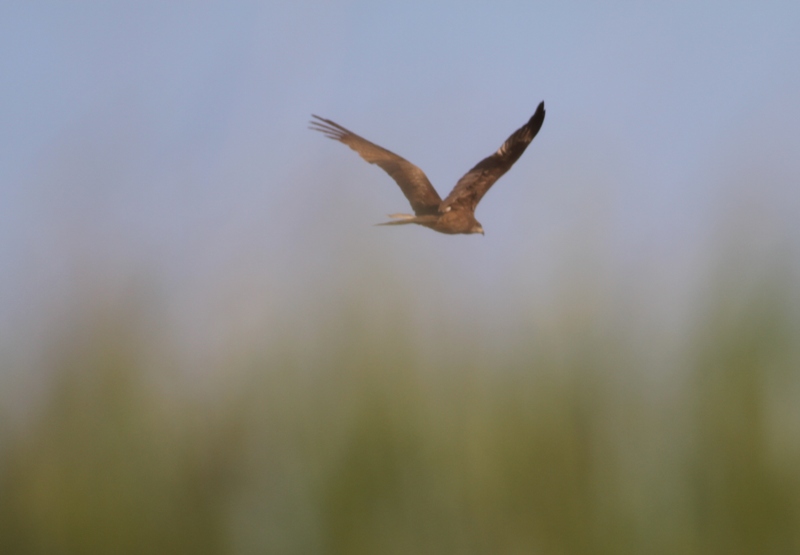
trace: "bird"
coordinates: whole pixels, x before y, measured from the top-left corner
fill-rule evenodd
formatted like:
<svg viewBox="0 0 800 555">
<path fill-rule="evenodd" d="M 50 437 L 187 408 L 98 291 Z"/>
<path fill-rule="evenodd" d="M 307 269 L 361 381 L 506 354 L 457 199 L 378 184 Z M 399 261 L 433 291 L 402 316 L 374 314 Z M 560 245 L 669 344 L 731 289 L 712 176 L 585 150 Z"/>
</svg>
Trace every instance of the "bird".
<svg viewBox="0 0 800 555">
<path fill-rule="evenodd" d="M 527 123 L 511 134 L 496 152 L 480 161 L 459 180 L 446 198 L 442 200 L 423 171 L 417 166 L 398 155 L 365 139 L 331 120 L 312 114 L 310 129 L 321 132 L 327 137 L 345 144 L 355 151 L 367 162 L 376 164 L 391 176 L 398 185 L 409 202 L 414 214 L 390 214 L 391 221 L 375 225 L 395 225 L 418 224 L 445 234 L 485 234 L 482 225 L 475 219 L 474 212 L 479 202 L 492 185 L 518 160 L 540 130 L 545 117 L 543 100 Z"/>
</svg>

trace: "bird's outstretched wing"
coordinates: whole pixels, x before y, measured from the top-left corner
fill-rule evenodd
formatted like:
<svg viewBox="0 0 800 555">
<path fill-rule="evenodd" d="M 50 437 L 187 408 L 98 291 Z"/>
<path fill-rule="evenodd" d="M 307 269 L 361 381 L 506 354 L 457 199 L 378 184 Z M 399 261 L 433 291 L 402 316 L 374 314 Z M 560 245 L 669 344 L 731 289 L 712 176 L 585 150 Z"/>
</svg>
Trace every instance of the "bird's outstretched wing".
<svg viewBox="0 0 800 555">
<path fill-rule="evenodd" d="M 536 111 L 529 121 L 511 135 L 495 153 L 481 161 L 462 177 L 440 206 L 440 211 L 444 212 L 457 207 L 474 211 L 478 203 L 488 190 L 520 157 L 541 128 L 545 115 L 544 102 L 541 102 Z"/>
<path fill-rule="evenodd" d="M 438 212 L 441 199 L 424 173 L 420 168 L 401 157 L 361 137 L 332 121 L 313 115 L 316 121 L 310 121 L 310 128 L 321 132 L 329 138 L 340 141 L 354 150 L 365 160 L 370 163 L 376 164 L 384 170 L 395 180 L 410 203 L 416 215 L 434 214 Z"/>
</svg>

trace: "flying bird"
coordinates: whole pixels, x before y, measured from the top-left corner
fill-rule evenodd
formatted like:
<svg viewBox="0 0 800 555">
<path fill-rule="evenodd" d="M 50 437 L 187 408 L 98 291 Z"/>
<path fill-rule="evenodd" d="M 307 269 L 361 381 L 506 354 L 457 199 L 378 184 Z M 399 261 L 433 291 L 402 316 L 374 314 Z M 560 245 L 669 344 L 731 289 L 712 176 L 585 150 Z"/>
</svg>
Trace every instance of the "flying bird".
<svg viewBox="0 0 800 555">
<path fill-rule="evenodd" d="M 309 128 L 322 132 L 327 137 L 341 142 L 353 149 L 367 162 L 378 165 L 394 179 L 411 205 L 414 214 L 390 214 L 391 221 L 377 225 L 393 225 L 418 224 L 446 234 L 465 234 L 484 233 L 483 227 L 474 217 L 476 206 L 489 189 L 520 157 L 541 128 L 545 115 L 544 102 L 541 102 L 529 121 L 512 134 L 495 153 L 482 160 L 460 179 L 447 197 L 442 200 L 424 173 L 420 168 L 398 155 L 371 142 L 330 120 L 314 115 Z"/>
</svg>

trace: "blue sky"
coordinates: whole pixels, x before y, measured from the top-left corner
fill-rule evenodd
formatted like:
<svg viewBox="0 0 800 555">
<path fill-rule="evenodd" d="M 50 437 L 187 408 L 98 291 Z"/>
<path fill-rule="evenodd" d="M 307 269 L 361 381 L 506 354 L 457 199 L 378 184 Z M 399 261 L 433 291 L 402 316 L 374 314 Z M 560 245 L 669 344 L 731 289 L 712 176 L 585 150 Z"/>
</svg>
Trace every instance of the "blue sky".
<svg viewBox="0 0 800 555">
<path fill-rule="evenodd" d="M 199 337 L 240 337 L 280 328 L 290 313 L 297 327 L 316 319 L 345 291 L 391 291 L 405 298 L 423 321 L 427 312 L 479 319 L 494 330 L 512 315 L 545 305 L 572 266 L 603 277 L 615 289 L 641 288 L 644 297 L 685 285 L 709 269 L 703 262 L 739 233 L 764 237 L 751 248 L 766 251 L 786 242 L 797 255 L 800 190 L 800 7 L 794 2 L 545 3 L 509 2 L 213 2 L 47 3 L 4 3 L 0 8 L 0 260 L 0 328 L 9 341 L 33 337 L 53 314 L 69 310 L 82 291 L 124 288 L 141 281 L 156 283 L 178 328 L 194 328 Z M 514 168 L 488 193 L 477 212 L 486 237 L 444 237 L 424 229 L 373 229 L 386 213 L 408 210 L 394 182 L 346 148 L 306 129 L 311 112 L 334 120 L 420 165 L 442 194 L 528 118 L 543 99 L 548 115 L 540 135 Z"/>
</svg>

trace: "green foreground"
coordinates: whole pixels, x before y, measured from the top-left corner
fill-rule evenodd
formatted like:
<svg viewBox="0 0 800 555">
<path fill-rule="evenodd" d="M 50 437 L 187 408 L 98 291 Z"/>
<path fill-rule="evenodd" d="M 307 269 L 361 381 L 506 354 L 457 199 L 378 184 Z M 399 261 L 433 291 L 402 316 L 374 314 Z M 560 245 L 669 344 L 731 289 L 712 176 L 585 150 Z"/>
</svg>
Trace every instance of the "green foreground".
<svg viewBox="0 0 800 555">
<path fill-rule="evenodd" d="M 649 346 L 631 329 L 590 316 L 575 324 L 532 333 L 488 362 L 465 354 L 442 357 L 450 363 L 427 363 L 398 318 L 393 340 L 371 332 L 350 313 L 312 353 L 294 345 L 258 353 L 236 353 L 218 375 L 236 376 L 229 385 L 189 393 L 169 371 L 170 352 L 141 338 L 132 319 L 87 323 L 76 341 L 46 346 L 50 383 L 43 400 L 20 425 L 0 427 L 0 554 L 236 553 L 683 554 L 800 554 L 800 328 L 790 289 L 765 288 L 746 299 L 724 294 L 695 319 L 688 339 L 669 347 L 655 336 Z"/>
</svg>

